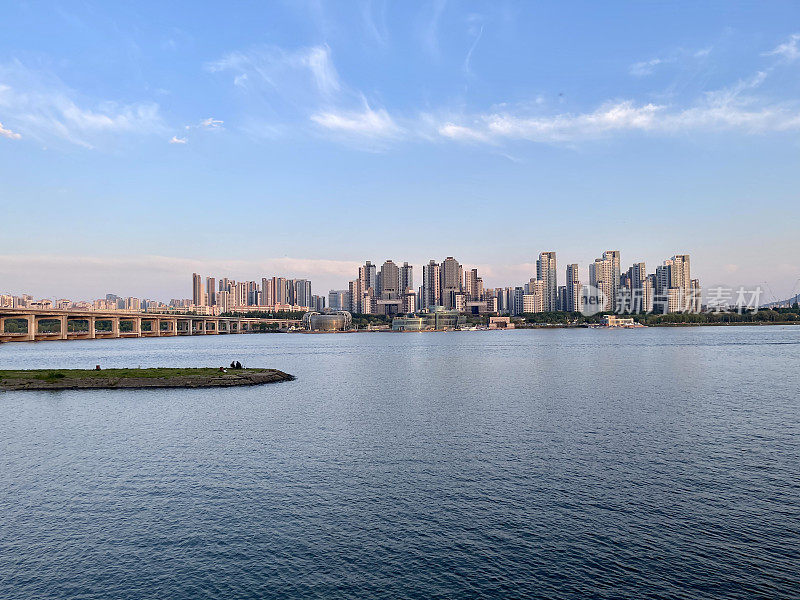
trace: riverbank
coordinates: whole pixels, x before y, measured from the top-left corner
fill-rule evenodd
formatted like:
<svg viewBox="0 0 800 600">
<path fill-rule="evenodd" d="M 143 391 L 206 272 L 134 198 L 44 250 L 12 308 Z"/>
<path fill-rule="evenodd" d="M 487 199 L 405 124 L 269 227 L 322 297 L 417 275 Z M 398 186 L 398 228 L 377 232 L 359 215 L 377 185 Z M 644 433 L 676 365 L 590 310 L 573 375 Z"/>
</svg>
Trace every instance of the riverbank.
<svg viewBox="0 0 800 600">
<path fill-rule="evenodd" d="M 224 372 L 216 368 L 147 368 L 143 369 L 116 369 L 94 370 L 66 369 L 14 370 L 0 370 L 0 391 L 23 390 L 121 389 L 168 388 L 200 388 L 246 386 L 294 380 L 293 376 L 275 369 L 229 369 Z"/>
</svg>

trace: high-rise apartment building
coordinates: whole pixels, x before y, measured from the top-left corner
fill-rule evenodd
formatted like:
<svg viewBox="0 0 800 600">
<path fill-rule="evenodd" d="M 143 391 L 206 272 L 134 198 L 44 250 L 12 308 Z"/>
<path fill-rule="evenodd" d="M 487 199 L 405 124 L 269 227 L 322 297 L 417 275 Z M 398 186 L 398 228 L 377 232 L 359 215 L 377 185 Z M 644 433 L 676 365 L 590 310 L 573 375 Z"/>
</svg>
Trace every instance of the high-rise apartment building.
<svg viewBox="0 0 800 600">
<path fill-rule="evenodd" d="M 702 310 L 701 299 L 702 290 L 698 279 L 690 279 L 689 297 L 690 299 L 688 308 L 690 312 L 698 313 Z"/>
<path fill-rule="evenodd" d="M 351 310 L 350 301 L 350 294 L 349 290 L 330 290 L 328 296 L 328 307 L 332 310 L 342 310 L 349 311 Z"/>
<path fill-rule="evenodd" d="M 349 312 L 356 314 L 362 314 L 362 287 L 361 278 L 349 282 L 349 289 L 350 305 Z"/>
<path fill-rule="evenodd" d="M 304 279 L 295 279 L 287 282 L 287 286 L 291 295 L 288 299 L 288 303 L 294 305 L 311 308 L 312 306 L 312 300 L 311 281 Z"/>
<path fill-rule="evenodd" d="M 426 309 L 433 306 L 438 306 L 442 305 L 441 290 L 441 266 L 433 260 L 430 260 L 428 264 L 423 266 L 423 281 L 421 289 L 421 308 Z"/>
<path fill-rule="evenodd" d="M 596 259 L 589 266 L 589 282 L 592 287 L 601 292 L 604 298 L 602 305 L 602 311 L 609 311 L 613 310 L 614 302 L 614 298 L 618 285 L 618 276 L 617 279 L 617 285 L 613 285 L 614 273 L 614 266 L 612 258 L 607 258 L 604 252 L 604 257 Z"/>
<path fill-rule="evenodd" d="M 203 306 L 204 296 L 202 281 L 202 277 L 197 273 L 193 273 L 193 304 L 196 306 Z"/>
<path fill-rule="evenodd" d="M 680 312 L 692 310 L 695 302 L 693 298 L 690 259 L 690 255 L 676 255 L 669 259 L 664 261 L 663 265 L 657 266 L 654 279 L 655 287 L 653 304 L 656 312 Z"/>
<path fill-rule="evenodd" d="M 214 277 L 206 277 L 206 293 L 207 305 L 212 306 L 216 305 L 216 281 Z"/>
<path fill-rule="evenodd" d="M 640 262 L 638 263 L 634 263 L 628 270 L 627 275 L 631 289 L 635 290 L 641 288 L 642 284 L 647 277 L 645 262 Z"/>
<path fill-rule="evenodd" d="M 275 306 L 275 295 L 272 289 L 272 280 L 266 277 L 261 277 L 261 306 Z"/>
<path fill-rule="evenodd" d="M 483 281 L 478 275 L 478 270 L 475 268 L 464 272 L 464 292 L 468 301 L 480 301 L 484 300 Z"/>
<path fill-rule="evenodd" d="M 566 266 L 565 304 L 562 309 L 569 312 L 580 312 L 582 309 L 581 301 L 582 293 L 582 288 L 579 271 L 578 264 L 570 264 Z"/>
<path fill-rule="evenodd" d="M 617 299 L 620 282 L 621 270 L 621 258 L 620 251 L 616 251 L 608 250 L 603 253 L 603 259 L 610 260 L 611 262 L 611 280 L 610 291 L 611 301 L 609 310 L 617 310 Z"/>
<path fill-rule="evenodd" d="M 396 264 L 391 260 L 386 260 L 382 266 L 380 272 L 380 299 L 391 300 L 400 298 L 401 289 L 400 280 L 400 270 Z"/>
<path fill-rule="evenodd" d="M 672 257 L 672 268 L 670 276 L 670 287 L 676 287 L 688 290 L 691 288 L 690 255 L 686 254 L 687 255 L 676 255 Z"/>
<path fill-rule="evenodd" d="M 546 292 L 545 282 L 538 279 L 532 279 L 528 285 L 528 293 L 523 295 L 523 313 L 538 313 L 547 311 Z"/>
<path fill-rule="evenodd" d="M 405 294 L 409 289 L 414 290 L 413 271 L 413 267 L 406 262 L 404 262 L 402 267 L 400 267 L 400 290 L 401 294 Z"/>
<path fill-rule="evenodd" d="M 556 252 L 541 252 L 536 263 L 537 267 L 537 279 L 543 282 L 544 286 L 545 307 L 545 311 L 555 311 L 557 304 L 557 293 L 558 287 L 557 283 L 556 256 Z"/>
<path fill-rule="evenodd" d="M 461 265 L 452 257 L 447 257 L 441 264 L 440 269 L 442 302 L 444 307 L 455 310 L 457 301 L 455 296 L 462 291 L 462 282 L 463 278 Z"/>
<path fill-rule="evenodd" d="M 361 286 L 362 293 L 365 293 L 370 287 L 376 292 L 378 288 L 377 275 L 377 268 L 370 261 L 366 261 L 365 265 L 359 268 L 359 279 Z"/>
</svg>

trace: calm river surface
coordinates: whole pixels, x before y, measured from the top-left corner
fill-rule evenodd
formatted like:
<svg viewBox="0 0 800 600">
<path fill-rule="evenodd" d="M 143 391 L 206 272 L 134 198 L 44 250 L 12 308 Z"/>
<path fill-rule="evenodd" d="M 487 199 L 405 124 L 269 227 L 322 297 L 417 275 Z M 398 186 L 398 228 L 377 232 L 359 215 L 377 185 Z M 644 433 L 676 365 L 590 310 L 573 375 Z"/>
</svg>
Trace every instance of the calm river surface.
<svg viewBox="0 0 800 600">
<path fill-rule="evenodd" d="M 555 330 L 402 334 L 256 335 L 4 344 L 0 348 L 0 368 L 194 366 L 219 366 L 238 358 L 245 366 L 278 368 L 298 376 L 294 382 L 247 388 L 203 390 L 0 392 L 0 597 L 4 599 L 389 598 L 535 597 L 540 598 L 800 598 L 800 326 L 621 330 Z"/>
</svg>

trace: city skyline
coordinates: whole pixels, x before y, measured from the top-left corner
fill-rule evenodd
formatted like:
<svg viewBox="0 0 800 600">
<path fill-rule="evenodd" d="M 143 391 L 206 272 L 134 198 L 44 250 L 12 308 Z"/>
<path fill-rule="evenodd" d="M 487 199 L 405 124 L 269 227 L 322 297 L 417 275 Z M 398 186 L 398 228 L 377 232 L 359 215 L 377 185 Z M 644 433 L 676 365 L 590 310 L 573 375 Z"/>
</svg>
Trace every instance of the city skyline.
<svg viewBox="0 0 800 600">
<path fill-rule="evenodd" d="M 724 11 L 701 5 L 581 5 L 577 8 L 519 3 L 297 3 L 243 6 L 186 20 L 183 8 L 145 2 L 127 6 L 90 2 L 68 7 L 55 3 L 10 5 L 4 14 L 5 34 L 0 41 L 0 166 L 4 214 L 0 282 L 22 293 L 71 295 L 104 284 L 120 293 L 172 297 L 180 273 L 208 270 L 242 278 L 251 272 L 280 272 L 331 287 L 365 257 L 403 256 L 418 269 L 441 250 L 479 268 L 490 286 L 522 278 L 536 259 L 532 247 L 549 247 L 583 266 L 594 260 L 597 248 L 624 246 L 642 251 L 635 259 L 652 264 L 680 248 L 698 258 L 698 276 L 709 285 L 768 285 L 776 299 L 793 295 L 800 277 L 795 153 L 800 122 L 800 37 L 795 27 L 800 11 L 796 4 L 730 5 Z"/>
<path fill-rule="evenodd" d="M 620 250 L 606 250 L 589 265 L 582 278 L 578 263 L 567 263 L 564 268 L 563 285 L 558 273 L 557 252 L 541 251 L 536 262 L 536 270 L 525 284 L 515 282 L 498 287 L 486 284 L 478 268 L 462 264 L 450 255 L 440 262 L 432 259 L 422 266 L 418 288 L 414 276 L 414 267 L 405 260 L 401 265 L 388 258 L 381 266 L 368 261 L 358 267 L 356 279 L 349 281 L 346 288 L 331 288 L 328 293 L 313 294 L 311 279 L 275 276 L 241 280 L 193 272 L 189 298 L 174 298 L 128 297 L 106 292 L 105 298 L 91 300 L 89 295 L 70 300 L 62 295 L 38 299 L 28 293 L 15 294 L 0 290 L 0 307 L 51 302 L 53 306 L 104 309 L 130 309 L 149 308 L 212 309 L 217 314 L 249 307 L 267 307 L 278 310 L 323 310 L 327 307 L 359 313 L 392 315 L 410 313 L 436 306 L 476 313 L 503 312 L 514 314 L 525 312 L 581 311 L 587 285 L 603 298 L 602 310 L 618 310 L 620 301 L 619 290 L 624 289 L 629 302 L 634 301 L 645 313 L 653 309 L 655 298 L 669 299 L 669 312 L 680 311 L 690 295 L 699 301 L 702 290 L 699 279 L 691 275 L 690 254 L 676 254 L 660 263 L 648 274 L 645 262 L 634 262 L 627 270 L 623 269 Z"/>
<path fill-rule="evenodd" d="M 327 295 L 328 290 L 345 289 L 354 269 L 364 264 L 364 260 L 312 260 L 282 259 L 261 261 L 231 260 L 172 259 L 164 257 L 145 257 L 111 260 L 93 258 L 0 256 L 0 281 L 4 285 L 0 293 L 27 294 L 43 298 L 101 297 L 110 292 L 123 297 L 133 296 L 161 299 L 187 298 L 183 283 L 187 272 L 224 273 L 234 280 L 261 280 L 259 273 L 281 272 L 281 276 L 292 279 L 309 279 L 315 282 L 316 293 Z M 739 278 L 734 272 L 716 279 L 709 276 L 705 259 L 689 252 L 698 262 L 693 267 L 695 275 L 704 282 L 704 287 L 763 287 L 765 301 L 781 301 L 800 293 L 800 274 L 777 283 L 755 277 L 751 280 Z M 486 287 L 504 287 L 518 281 L 524 282 L 537 274 L 537 250 L 527 262 L 511 265 L 498 265 L 458 260 L 464 265 L 478 269 Z M 666 243 L 667 251 L 657 256 L 651 251 L 639 254 L 634 258 L 623 250 L 623 272 L 632 264 L 642 262 L 648 265 L 660 264 L 665 258 L 677 252 Z M 566 252 L 557 249 L 557 255 L 568 257 L 559 264 L 578 264 L 583 282 L 588 280 L 587 270 L 598 255 L 597 250 L 590 250 L 586 260 L 572 260 Z M 417 281 L 421 281 L 423 267 L 430 259 L 405 261 L 413 266 Z M 65 275 L 66 265 L 70 265 L 78 274 Z M 562 269 L 558 270 L 559 283 L 566 279 Z M 137 284 L 131 281 L 131 273 L 136 274 Z M 384 259 L 374 262 L 380 266 Z"/>
</svg>

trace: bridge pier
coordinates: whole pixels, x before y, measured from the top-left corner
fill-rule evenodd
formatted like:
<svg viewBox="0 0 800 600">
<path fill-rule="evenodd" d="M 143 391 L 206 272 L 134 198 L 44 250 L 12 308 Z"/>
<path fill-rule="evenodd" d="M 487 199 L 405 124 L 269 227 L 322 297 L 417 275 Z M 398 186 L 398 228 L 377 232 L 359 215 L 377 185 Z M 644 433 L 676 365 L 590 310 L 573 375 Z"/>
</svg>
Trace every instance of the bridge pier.
<svg viewBox="0 0 800 600">
<path fill-rule="evenodd" d="M 88 329 L 89 339 L 96 339 L 96 319 L 93 315 L 87 318 L 88 322 Z"/>
<path fill-rule="evenodd" d="M 35 341 L 36 329 L 36 320 L 35 315 L 26 315 L 27 325 L 27 330 L 26 341 Z"/>
<path fill-rule="evenodd" d="M 68 317 L 65 315 L 61 315 L 59 319 L 60 328 L 59 339 L 64 340 L 68 339 Z"/>
<path fill-rule="evenodd" d="M 119 317 L 111 317 L 112 337 L 115 338 L 120 338 L 120 321 Z"/>
</svg>

